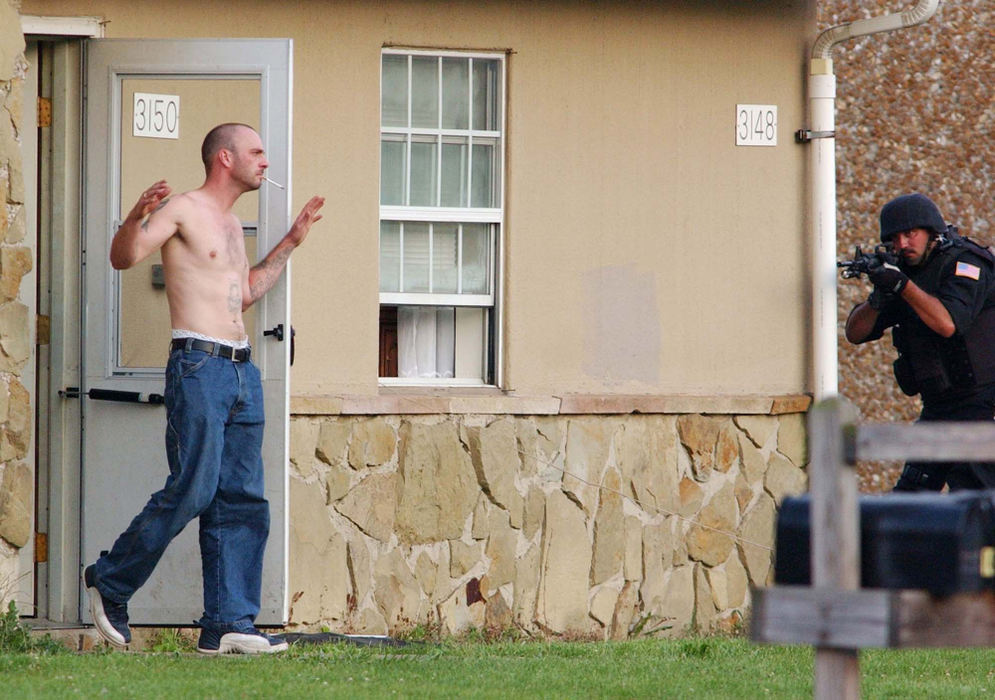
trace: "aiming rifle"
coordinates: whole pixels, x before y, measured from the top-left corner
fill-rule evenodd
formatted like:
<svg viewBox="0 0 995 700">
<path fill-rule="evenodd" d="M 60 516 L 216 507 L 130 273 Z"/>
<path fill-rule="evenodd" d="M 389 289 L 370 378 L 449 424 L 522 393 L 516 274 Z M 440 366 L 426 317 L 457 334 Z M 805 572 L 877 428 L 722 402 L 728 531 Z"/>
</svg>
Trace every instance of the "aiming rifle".
<svg viewBox="0 0 995 700">
<path fill-rule="evenodd" d="M 877 244 L 872 252 L 864 253 L 859 245 L 855 248 L 854 259 L 844 261 L 837 261 L 836 266 L 841 269 L 841 276 L 847 280 L 865 274 L 887 263 L 898 266 L 898 258 L 886 244 Z"/>
</svg>

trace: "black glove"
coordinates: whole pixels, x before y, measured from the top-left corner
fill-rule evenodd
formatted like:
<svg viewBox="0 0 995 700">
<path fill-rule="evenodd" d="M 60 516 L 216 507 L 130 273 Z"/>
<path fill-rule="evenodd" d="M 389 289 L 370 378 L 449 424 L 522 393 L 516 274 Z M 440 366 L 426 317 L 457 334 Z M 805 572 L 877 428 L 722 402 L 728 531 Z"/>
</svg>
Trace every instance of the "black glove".
<svg viewBox="0 0 995 700">
<path fill-rule="evenodd" d="M 867 300 L 868 305 L 873 309 L 880 312 L 892 304 L 899 297 L 895 294 L 884 290 L 883 288 L 875 287 L 871 293 Z"/>
<path fill-rule="evenodd" d="M 884 292 L 899 295 L 908 283 L 909 279 L 897 266 L 889 262 L 873 269 L 868 272 L 868 277 L 876 289 L 880 289 Z"/>
</svg>

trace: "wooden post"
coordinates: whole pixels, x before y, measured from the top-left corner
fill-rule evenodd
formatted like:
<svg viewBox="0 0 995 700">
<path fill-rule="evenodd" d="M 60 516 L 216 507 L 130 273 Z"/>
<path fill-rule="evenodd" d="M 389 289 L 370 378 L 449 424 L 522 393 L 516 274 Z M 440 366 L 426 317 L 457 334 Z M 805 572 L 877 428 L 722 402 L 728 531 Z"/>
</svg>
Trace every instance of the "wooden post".
<svg viewBox="0 0 995 700">
<path fill-rule="evenodd" d="M 854 438 L 856 410 L 842 398 L 834 397 L 818 403 L 809 412 L 809 438 L 810 450 L 809 471 L 811 502 L 812 586 L 817 589 L 842 590 L 857 590 L 860 584 L 859 541 L 859 514 L 857 500 L 856 478 L 853 467 L 846 464 L 845 440 Z M 860 681 L 857 649 L 828 648 L 816 645 L 814 672 L 814 696 L 816 700 L 857 699 L 859 695 Z"/>
</svg>

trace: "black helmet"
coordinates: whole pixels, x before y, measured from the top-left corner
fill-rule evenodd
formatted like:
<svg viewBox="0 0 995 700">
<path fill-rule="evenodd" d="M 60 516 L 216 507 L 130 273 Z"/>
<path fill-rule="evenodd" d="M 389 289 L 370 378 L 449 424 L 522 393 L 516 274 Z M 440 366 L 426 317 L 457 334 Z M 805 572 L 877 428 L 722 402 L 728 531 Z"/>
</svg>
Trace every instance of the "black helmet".
<svg viewBox="0 0 995 700">
<path fill-rule="evenodd" d="M 897 197 L 885 204 L 880 213 L 880 237 L 882 242 L 888 243 L 895 234 L 917 228 L 927 229 L 941 235 L 945 234 L 947 227 L 937 206 L 927 197 L 918 193 L 913 193 Z"/>
</svg>

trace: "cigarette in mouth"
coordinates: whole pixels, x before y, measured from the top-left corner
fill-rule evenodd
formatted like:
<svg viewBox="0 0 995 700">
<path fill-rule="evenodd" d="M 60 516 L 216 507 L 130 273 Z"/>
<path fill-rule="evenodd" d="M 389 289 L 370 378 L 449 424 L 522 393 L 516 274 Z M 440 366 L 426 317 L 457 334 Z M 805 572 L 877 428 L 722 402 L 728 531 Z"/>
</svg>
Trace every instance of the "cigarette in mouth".
<svg viewBox="0 0 995 700">
<path fill-rule="evenodd" d="M 263 175 L 263 179 L 271 184 L 275 185 L 277 187 L 282 190 L 285 189 L 285 186 L 278 183 Z"/>
</svg>

